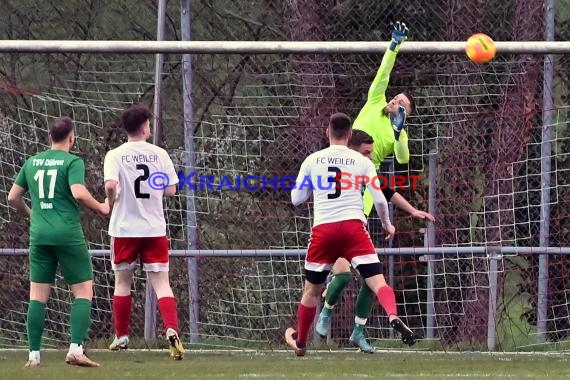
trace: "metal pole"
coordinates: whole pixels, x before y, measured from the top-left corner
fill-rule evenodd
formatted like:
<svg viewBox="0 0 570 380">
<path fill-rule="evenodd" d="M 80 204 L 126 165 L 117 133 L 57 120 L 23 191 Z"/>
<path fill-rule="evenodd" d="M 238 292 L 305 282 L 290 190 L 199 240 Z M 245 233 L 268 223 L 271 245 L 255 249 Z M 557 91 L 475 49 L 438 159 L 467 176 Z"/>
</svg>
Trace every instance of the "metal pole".
<svg viewBox="0 0 570 380">
<path fill-rule="evenodd" d="M 154 102 L 153 113 L 154 117 L 153 124 L 153 144 L 158 145 L 162 143 L 162 81 L 164 61 L 164 55 L 161 53 L 155 55 L 155 75 Z M 163 41 L 165 32 L 165 22 L 166 6 L 167 0 L 159 0 L 157 34 L 157 41 Z"/>
<path fill-rule="evenodd" d="M 162 82 L 163 60 L 163 54 L 157 54 L 155 65 L 155 86 L 154 97 L 153 120 L 153 144 L 158 145 L 162 144 L 162 133 L 161 112 L 162 106 L 161 102 L 162 98 Z M 145 341 L 151 341 L 156 338 L 157 310 L 157 301 L 156 294 L 150 283 L 149 278 L 147 273 L 146 284 L 145 315 L 145 322 L 144 333 Z M 157 40 L 160 41 L 164 40 L 166 5 L 166 0 L 160 0 L 158 10 L 157 35 Z"/>
<path fill-rule="evenodd" d="M 388 282 L 391 288 L 394 289 L 394 256 L 390 255 L 388 258 Z M 387 186 L 391 184 L 395 169 L 394 158 L 391 158 L 388 163 L 388 175 L 386 176 L 388 181 Z M 389 216 L 391 221 L 395 226 L 394 217 L 394 206 L 391 201 L 389 204 Z M 394 339 L 394 331 L 391 327 L 389 330 L 389 335 L 390 339 Z M 388 248 L 393 248 L 393 239 L 390 239 L 388 243 Z"/>
<path fill-rule="evenodd" d="M 426 306 L 426 339 L 434 339 L 435 313 L 434 295 L 435 281 L 434 255 L 427 255 L 427 283 Z M 435 150 L 431 150 L 429 154 L 428 193 L 428 212 L 434 216 L 436 212 L 436 198 L 437 190 L 436 186 L 437 170 L 437 154 Z M 426 238 L 424 242 L 424 247 L 435 247 L 435 227 L 433 222 L 429 221 L 426 234 Z"/>
<path fill-rule="evenodd" d="M 496 345 L 497 312 L 498 276 L 498 262 L 502 257 L 498 252 L 499 248 L 495 248 L 490 250 L 488 258 L 489 260 L 489 289 L 488 312 L 488 322 L 487 345 L 489 351 L 495 351 Z"/>
<path fill-rule="evenodd" d="M 394 257 L 389 255 L 388 260 L 388 271 L 389 283 L 390 287 L 394 288 Z M 388 181 L 387 187 L 391 183 L 392 179 L 395 169 L 394 159 L 390 159 L 388 163 L 388 173 L 387 177 Z M 391 201 L 389 204 L 389 216 L 391 221 L 395 226 L 394 219 L 394 206 Z M 393 248 L 393 239 L 390 239 L 388 243 L 389 248 Z M 391 334 L 393 329 L 390 329 Z"/>
<path fill-rule="evenodd" d="M 195 249 L 181 250 L 178 249 L 174 250 L 170 250 L 170 257 L 198 257 L 202 258 L 211 257 L 223 258 L 246 257 L 304 257 L 306 254 L 306 249 L 233 249 L 221 250 L 207 249 Z M 405 247 L 388 249 L 377 249 L 376 254 L 413 256 L 433 254 L 441 255 L 445 256 L 451 254 L 455 258 L 459 255 L 480 255 L 487 254 L 487 247 L 481 246 L 467 246 L 451 247 L 447 246 L 443 247 Z M 534 256 L 540 254 L 557 256 L 561 255 L 570 256 L 570 247 L 523 247 L 501 246 L 500 250 L 503 255 L 530 255 Z M 0 248 L 0 256 L 27 256 L 30 250 L 23 248 Z M 92 257 L 109 257 L 111 252 L 107 249 L 93 249 L 89 251 Z"/>
<path fill-rule="evenodd" d="M 190 54 L 184 54 L 182 57 L 184 122 L 185 150 L 185 163 L 188 171 L 194 172 L 194 132 L 192 98 L 192 71 L 191 58 Z M 198 342 L 199 338 L 198 328 L 199 318 L 198 266 L 196 257 L 189 257 L 187 263 L 188 267 L 189 315 L 190 343 Z M 189 186 L 186 190 L 186 206 L 188 245 L 188 249 L 197 249 L 197 221 L 195 203 L 194 192 Z M 181 7 L 181 37 L 183 41 L 190 41 L 191 35 L 190 0 L 182 0 Z"/>
<path fill-rule="evenodd" d="M 552 148 L 551 144 L 553 133 L 553 95 L 554 55 L 546 55 L 544 63 L 543 104 L 543 122 L 541 148 L 541 210 L 539 244 L 542 247 L 548 247 L 549 241 L 550 201 L 551 179 L 551 168 Z M 545 340 L 547 329 L 547 323 L 549 267 L 549 259 L 548 255 L 540 255 L 539 260 L 537 314 L 537 339 L 539 343 Z M 550 41 L 554 40 L 555 34 L 555 0 L 547 0 L 546 5 L 545 22 L 546 26 L 545 35 L 545 40 Z"/>
</svg>

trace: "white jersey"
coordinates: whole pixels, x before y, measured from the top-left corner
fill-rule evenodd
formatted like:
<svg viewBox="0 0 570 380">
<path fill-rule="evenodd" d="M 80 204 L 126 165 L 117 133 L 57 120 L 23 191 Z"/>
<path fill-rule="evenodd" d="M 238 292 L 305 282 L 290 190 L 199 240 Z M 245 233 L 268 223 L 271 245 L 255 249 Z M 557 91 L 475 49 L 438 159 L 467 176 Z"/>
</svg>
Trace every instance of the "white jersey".
<svg viewBox="0 0 570 380">
<path fill-rule="evenodd" d="M 309 155 L 302 164 L 291 195 L 293 204 L 297 205 L 308 199 L 312 191 L 314 206 L 314 220 L 313 227 L 321 224 L 347 220 L 358 219 L 366 223 L 366 219 L 363 208 L 363 200 L 361 191 L 364 184 L 368 187 L 385 230 L 391 224 L 388 211 L 387 202 L 382 192 L 375 168 L 372 161 L 358 152 L 343 145 L 332 145 L 327 148 Z M 375 186 L 371 186 L 373 180 Z"/>
<path fill-rule="evenodd" d="M 165 185 L 176 185 L 179 180 L 171 159 L 165 150 L 155 145 L 142 141 L 127 142 L 107 153 L 104 163 L 104 181 L 113 180 L 118 182 L 118 192 L 110 218 L 109 235 L 115 237 L 153 237 L 166 235 L 166 225 L 163 207 L 163 196 Z"/>
</svg>

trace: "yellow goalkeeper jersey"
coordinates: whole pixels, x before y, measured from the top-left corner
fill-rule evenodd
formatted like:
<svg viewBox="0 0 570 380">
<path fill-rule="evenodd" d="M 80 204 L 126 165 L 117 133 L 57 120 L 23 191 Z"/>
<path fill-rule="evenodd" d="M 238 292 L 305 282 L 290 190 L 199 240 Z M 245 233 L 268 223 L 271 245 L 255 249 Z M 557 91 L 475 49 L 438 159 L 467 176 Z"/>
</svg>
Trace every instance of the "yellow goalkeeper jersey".
<svg viewBox="0 0 570 380">
<path fill-rule="evenodd" d="M 353 125 L 353 129 L 361 130 L 369 134 L 374 139 L 372 160 L 376 168 L 379 168 L 384 158 L 391 155 L 395 155 L 397 162 L 404 164 L 409 162 L 408 136 L 405 130 L 401 131 L 400 137 L 399 141 L 396 141 L 389 117 L 384 114 L 383 110 L 387 104 L 385 93 L 389 82 L 390 74 L 394 65 L 397 52 L 388 49 L 384 55 L 381 64 L 373 81 L 369 89 L 366 103 L 359 113 Z M 366 216 L 370 215 L 373 205 L 373 200 L 368 190 L 364 194 L 364 211 Z"/>
<path fill-rule="evenodd" d="M 402 130 L 399 141 L 395 140 L 394 133 L 388 116 L 384 115 L 383 110 L 387 103 L 385 92 L 387 88 L 391 71 L 394 65 L 397 53 L 388 49 L 384 55 L 379 69 L 369 89 L 366 103 L 359 113 L 353 124 L 353 129 L 361 130 L 369 134 L 374 140 L 374 149 L 372 160 L 376 167 L 379 167 L 385 157 L 395 154 L 396 160 L 400 163 L 404 164 L 409 162 L 408 137 L 406 131 Z"/>
</svg>

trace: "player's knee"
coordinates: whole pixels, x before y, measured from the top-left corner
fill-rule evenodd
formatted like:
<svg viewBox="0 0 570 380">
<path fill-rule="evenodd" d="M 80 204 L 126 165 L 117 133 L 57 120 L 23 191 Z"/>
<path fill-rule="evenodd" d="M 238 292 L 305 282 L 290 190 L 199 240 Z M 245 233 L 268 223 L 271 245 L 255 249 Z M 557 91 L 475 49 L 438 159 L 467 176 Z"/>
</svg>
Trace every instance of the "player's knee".
<svg viewBox="0 0 570 380">
<path fill-rule="evenodd" d="M 114 291 L 114 295 L 119 296 L 127 296 L 131 294 L 131 284 L 123 283 L 116 283 L 115 286 Z"/>
<path fill-rule="evenodd" d="M 134 272 L 129 269 L 123 270 L 114 270 L 115 278 L 114 295 L 121 296 L 125 296 L 130 295 L 131 291 L 133 276 Z"/>
<path fill-rule="evenodd" d="M 378 262 L 374 263 L 361 264 L 356 267 L 356 268 L 364 279 L 375 276 L 383 273 L 382 272 L 381 264 Z"/>
<path fill-rule="evenodd" d="M 337 274 L 346 272 L 350 272 L 350 264 L 347 260 L 343 258 L 339 258 L 335 263 L 333 266 L 332 270 L 333 274 Z"/>
<path fill-rule="evenodd" d="M 50 293 L 51 289 L 51 284 L 37 283 L 32 281 L 30 285 L 30 292 L 29 296 L 30 300 L 34 300 L 46 304 L 49 298 Z"/>
<path fill-rule="evenodd" d="M 75 298 L 79 298 L 91 300 L 93 297 L 93 282 L 94 281 L 90 280 L 89 281 L 85 281 L 80 283 L 74 284 L 70 286 L 72 292 Z"/>
<path fill-rule="evenodd" d="M 302 304 L 308 307 L 316 307 L 319 302 L 320 298 L 320 293 L 324 287 L 324 283 L 318 284 L 314 284 L 308 281 L 305 281 L 303 292 L 301 299 Z"/>
<path fill-rule="evenodd" d="M 318 271 L 305 270 L 305 277 L 308 282 L 314 285 L 320 285 L 325 283 L 329 273 L 329 271 L 317 272 Z"/>
<path fill-rule="evenodd" d="M 173 297 L 173 293 L 169 281 L 169 273 L 165 271 L 158 271 L 156 272 L 148 272 L 149 279 L 156 293 L 157 298 L 169 297 Z"/>
</svg>

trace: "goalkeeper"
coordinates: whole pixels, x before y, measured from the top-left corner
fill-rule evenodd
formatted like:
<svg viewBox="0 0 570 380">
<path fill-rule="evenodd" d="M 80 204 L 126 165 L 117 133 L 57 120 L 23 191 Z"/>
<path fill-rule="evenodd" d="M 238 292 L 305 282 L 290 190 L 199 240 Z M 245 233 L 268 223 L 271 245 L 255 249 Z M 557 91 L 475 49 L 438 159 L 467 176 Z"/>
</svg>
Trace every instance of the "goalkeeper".
<svg viewBox="0 0 570 380">
<path fill-rule="evenodd" d="M 415 111 L 414 99 L 410 93 L 400 93 L 388 102 L 385 94 L 396 57 L 401 45 L 407 37 L 408 29 L 404 23 L 396 22 L 392 32 L 392 38 L 389 48 L 385 53 L 380 66 L 368 92 L 367 100 L 354 122 L 353 129 L 365 131 L 374 141 L 374 147 L 371 159 L 378 169 L 384 158 L 391 155 L 395 155 L 397 161 L 401 164 L 405 164 L 409 162 L 408 136 L 404 128 L 406 117 Z M 364 213 L 369 216 L 373 206 L 371 194 L 367 190 L 364 195 Z"/>
<path fill-rule="evenodd" d="M 372 159 L 375 164 L 379 166 L 385 157 L 394 154 L 398 162 L 404 164 L 409 162 L 408 138 L 406 131 L 403 129 L 406 117 L 415 111 L 414 99 L 411 94 L 405 92 L 397 95 L 388 102 L 385 94 L 396 57 L 401 45 L 407 37 L 408 29 L 404 23 L 397 22 L 392 32 L 392 38 L 389 48 L 384 55 L 376 75 L 369 89 L 367 100 L 354 122 L 353 130 L 362 130 L 370 135 L 375 141 L 375 147 Z"/>
<path fill-rule="evenodd" d="M 349 146 L 354 149 L 369 157 L 378 169 L 384 158 L 390 155 L 395 155 L 398 162 L 404 164 L 409 162 L 408 138 L 404 126 L 406 117 L 415 111 L 414 99 L 410 93 L 400 93 L 388 102 L 385 95 L 396 57 L 401 45 L 407 37 L 408 29 L 404 23 L 396 22 L 392 31 L 392 38 L 389 48 L 384 55 L 380 66 L 368 92 L 367 100 L 353 124 L 354 136 Z M 334 276 L 328 287 L 325 305 L 319 317 L 316 329 L 320 335 L 326 335 L 330 327 L 330 315 L 343 290 L 348 284 L 350 280 L 350 266 L 347 261 L 338 260 L 333 269 Z M 363 352 L 373 352 L 373 348 L 367 342 L 363 332 L 366 319 L 372 308 L 370 295 L 363 286 L 357 300 L 357 315 L 355 319 L 355 327 L 350 339 L 352 343 L 360 347 Z M 415 209 L 397 193 L 393 203 L 416 217 L 434 220 L 431 215 Z M 364 215 L 369 216 L 373 206 L 373 201 L 370 193 L 367 189 L 364 194 Z M 370 142 L 366 144 L 366 139 L 355 141 L 359 131 L 364 132 L 368 135 Z M 389 200 L 393 192 L 386 195 Z"/>
</svg>

